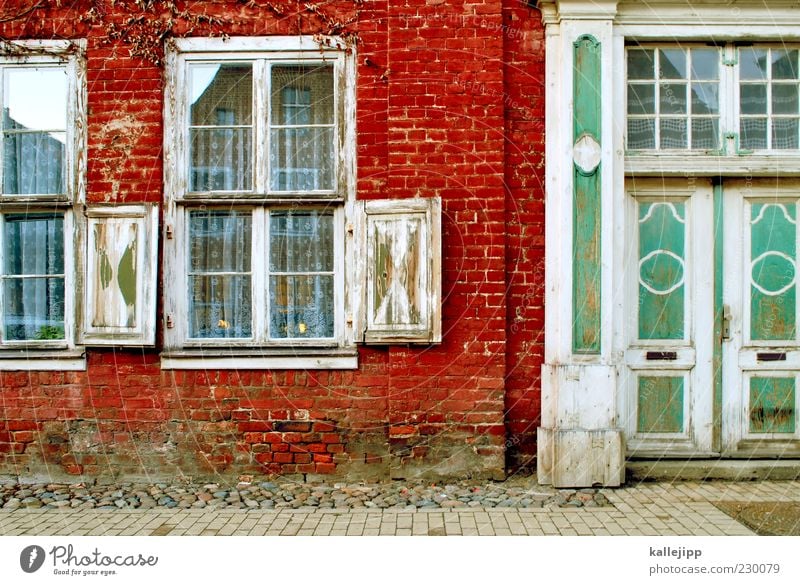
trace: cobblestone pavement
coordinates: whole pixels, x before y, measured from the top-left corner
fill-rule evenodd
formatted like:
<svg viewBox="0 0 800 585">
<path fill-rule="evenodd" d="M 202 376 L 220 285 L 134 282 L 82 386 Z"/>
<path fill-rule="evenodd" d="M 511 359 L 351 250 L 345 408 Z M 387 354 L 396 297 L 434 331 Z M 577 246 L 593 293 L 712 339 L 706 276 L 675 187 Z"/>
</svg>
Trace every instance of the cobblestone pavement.
<svg viewBox="0 0 800 585">
<path fill-rule="evenodd" d="M 501 507 L 489 508 L 466 507 L 449 509 L 440 507 L 372 508 L 322 508 L 305 506 L 275 510 L 256 508 L 189 509 L 157 507 L 150 509 L 123 509 L 23 508 L 0 511 L 0 535 L 95 535 L 476 535 L 753 535 L 752 531 L 717 509 L 713 504 L 720 501 L 765 502 L 800 501 L 800 481 L 762 481 L 758 482 L 700 482 L 644 483 L 631 487 L 599 490 L 609 501 L 608 506 L 574 507 L 550 503 L 540 508 Z"/>
</svg>

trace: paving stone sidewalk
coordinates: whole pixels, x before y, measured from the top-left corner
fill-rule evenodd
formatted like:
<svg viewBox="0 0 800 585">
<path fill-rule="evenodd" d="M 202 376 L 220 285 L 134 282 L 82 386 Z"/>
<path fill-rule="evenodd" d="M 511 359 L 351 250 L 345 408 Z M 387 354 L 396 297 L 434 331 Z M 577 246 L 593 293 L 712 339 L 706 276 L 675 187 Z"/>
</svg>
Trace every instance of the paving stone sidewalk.
<svg viewBox="0 0 800 585">
<path fill-rule="evenodd" d="M 88 535 L 99 536 L 122 535 L 410 535 L 723 535 L 754 535 L 752 531 L 715 507 L 713 502 L 728 501 L 757 502 L 800 502 L 800 481 L 763 481 L 758 482 L 700 482 L 646 483 L 624 488 L 599 490 L 612 505 L 602 507 L 484 508 L 443 509 L 439 508 L 391 509 L 367 508 L 304 508 L 275 510 L 253 509 L 170 509 L 162 508 L 125 510 L 73 509 L 21 509 L 0 511 L 0 535 Z"/>
</svg>

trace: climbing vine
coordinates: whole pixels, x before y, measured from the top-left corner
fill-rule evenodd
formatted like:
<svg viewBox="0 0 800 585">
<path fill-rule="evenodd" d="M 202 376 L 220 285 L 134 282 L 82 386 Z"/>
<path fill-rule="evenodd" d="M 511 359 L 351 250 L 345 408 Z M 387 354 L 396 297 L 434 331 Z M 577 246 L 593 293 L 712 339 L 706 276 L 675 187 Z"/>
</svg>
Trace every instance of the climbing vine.
<svg viewBox="0 0 800 585">
<path fill-rule="evenodd" d="M 67 3 L 63 0 L 29 0 L 16 3 L 8 2 L 0 10 L 0 26 L 9 23 L 20 23 L 41 36 L 53 14 L 59 9 L 70 10 L 75 14 L 75 22 L 90 28 L 100 45 L 120 45 L 126 47 L 130 55 L 158 65 L 163 63 L 165 45 L 171 38 L 193 36 L 225 37 L 237 26 L 251 22 L 266 12 L 295 26 L 298 34 L 312 31 L 320 37 L 336 35 L 348 44 L 357 43 L 357 35 L 353 27 L 358 20 L 360 7 L 365 0 L 348 0 L 352 7 L 344 17 L 338 11 L 334 13 L 323 4 L 298 0 L 235 0 L 228 11 L 220 15 L 209 13 L 209 3 L 172 0 L 88 0 Z M 6 53 L 17 51 L 31 53 L 31 46 L 22 47 L 0 34 L 0 41 Z"/>
</svg>

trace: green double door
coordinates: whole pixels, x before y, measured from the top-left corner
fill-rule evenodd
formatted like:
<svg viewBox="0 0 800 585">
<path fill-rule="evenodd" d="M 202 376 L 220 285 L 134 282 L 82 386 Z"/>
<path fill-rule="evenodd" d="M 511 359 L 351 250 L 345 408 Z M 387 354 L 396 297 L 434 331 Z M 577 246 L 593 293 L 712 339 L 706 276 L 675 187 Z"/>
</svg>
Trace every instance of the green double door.
<svg viewBox="0 0 800 585">
<path fill-rule="evenodd" d="M 628 180 L 625 205 L 626 225 L 623 268 L 618 276 L 623 319 L 620 328 L 625 363 L 619 412 L 626 434 L 629 455 L 645 457 L 800 457 L 800 427 L 797 390 L 800 373 L 800 332 L 798 326 L 797 278 L 798 220 L 800 216 L 800 182 L 774 179 L 720 180 L 692 178 L 669 180 L 656 179 Z"/>
</svg>

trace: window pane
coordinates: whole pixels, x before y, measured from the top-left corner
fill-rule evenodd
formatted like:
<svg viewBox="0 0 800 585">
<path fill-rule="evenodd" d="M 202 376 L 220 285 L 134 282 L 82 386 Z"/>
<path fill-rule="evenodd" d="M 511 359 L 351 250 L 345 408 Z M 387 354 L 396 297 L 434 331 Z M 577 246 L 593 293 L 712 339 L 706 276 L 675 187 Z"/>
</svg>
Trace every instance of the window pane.
<svg viewBox="0 0 800 585">
<path fill-rule="evenodd" d="M 692 65 L 692 79 L 699 80 L 715 80 L 719 79 L 719 69 L 720 53 L 718 49 L 692 49 L 691 53 Z"/>
<path fill-rule="evenodd" d="M 654 74 L 653 51 L 640 49 L 629 49 L 627 55 L 627 75 L 628 79 L 654 79 Z"/>
<path fill-rule="evenodd" d="M 221 212 L 192 212 L 190 218 L 190 264 L 192 272 L 249 272 L 251 264 L 251 222 L 251 215 L 247 213 Z"/>
<path fill-rule="evenodd" d="M 194 338 L 245 338 L 252 337 L 252 324 L 251 276 L 189 276 L 189 337 Z"/>
<path fill-rule="evenodd" d="M 778 118 L 772 120 L 772 149 L 798 149 L 798 118 Z"/>
<path fill-rule="evenodd" d="M 686 52 L 681 49 L 664 49 L 659 51 L 660 61 L 659 77 L 663 79 L 684 79 L 687 77 L 686 62 Z"/>
<path fill-rule="evenodd" d="M 271 120 L 273 125 L 304 124 L 334 124 L 334 97 L 333 66 L 329 64 L 314 64 L 312 65 L 276 65 L 271 68 Z"/>
<path fill-rule="evenodd" d="M 715 83 L 692 83 L 692 114 L 696 115 L 711 114 L 719 114 L 719 84 Z"/>
<path fill-rule="evenodd" d="M 759 84 L 755 85 L 749 84 L 740 86 L 740 112 L 743 114 L 766 114 L 767 110 L 767 86 Z"/>
<path fill-rule="evenodd" d="M 252 189 L 252 128 L 205 128 L 191 130 L 191 190 L 195 192 L 214 191 L 247 191 Z"/>
<path fill-rule="evenodd" d="M 64 132 L 45 133 L 41 132 L 16 132 L 3 134 L 3 194 L 57 194 L 65 192 L 64 175 L 66 136 Z"/>
<path fill-rule="evenodd" d="M 334 271 L 333 247 L 333 214 L 329 212 L 314 211 L 292 212 L 279 211 L 270 213 L 270 271 L 275 272 L 313 272 Z"/>
<path fill-rule="evenodd" d="M 7 215 L 5 219 L 4 248 L 5 260 L 3 270 L 4 275 L 59 275 L 64 273 L 64 249 L 63 214 L 47 216 L 35 215 L 30 216 L 16 215 Z"/>
<path fill-rule="evenodd" d="M 272 191 L 296 191 L 329 190 L 334 188 L 334 128 L 327 128 L 305 128 L 277 129 L 272 131 L 270 160 L 271 168 L 270 186 Z"/>
<path fill-rule="evenodd" d="M 798 101 L 798 86 L 795 84 L 775 84 L 772 88 L 772 114 L 798 114 L 800 111 Z"/>
<path fill-rule="evenodd" d="M 213 64 L 189 65 L 191 95 L 190 124 L 194 126 L 203 125 L 217 126 L 222 125 L 248 125 L 252 124 L 253 85 L 252 64 Z"/>
<path fill-rule="evenodd" d="M 5 98 L 3 106 L 3 129 L 14 128 L 32 130 L 62 131 L 66 129 L 67 93 L 67 73 L 64 67 L 39 68 L 26 67 L 22 68 L 7 68 L 5 76 Z"/>
<path fill-rule="evenodd" d="M 4 307 L 3 316 L 5 329 L 4 340 L 61 340 L 65 338 L 64 318 L 65 286 L 63 277 L 59 278 L 7 278 L 4 283 Z"/>
<path fill-rule="evenodd" d="M 627 122 L 627 148 L 633 150 L 638 150 L 651 149 L 655 148 L 655 123 L 654 119 L 635 119 L 629 118 Z"/>
<path fill-rule="evenodd" d="M 767 79 L 767 49 L 739 48 L 739 55 L 740 64 L 739 68 L 740 78 L 747 80 L 758 80 Z"/>
<path fill-rule="evenodd" d="M 701 118 L 692 120 L 692 149 L 716 150 L 719 149 L 719 140 L 718 119 L 714 118 Z"/>
<path fill-rule="evenodd" d="M 767 149 L 767 122 L 766 118 L 747 118 L 741 120 L 740 128 L 741 140 L 741 148 L 748 150 Z"/>
<path fill-rule="evenodd" d="M 773 50 L 772 55 L 772 79 L 798 79 L 798 50 Z"/>
<path fill-rule="evenodd" d="M 687 148 L 687 126 L 686 119 L 682 118 L 662 118 L 660 121 L 660 147 L 663 149 L 683 149 Z"/>
<path fill-rule="evenodd" d="M 28 216 L 10 214 L 5 217 L 4 238 L 4 303 L 3 318 L 6 340 L 41 340 L 64 339 L 64 249 L 63 214 L 53 216 L 35 215 Z"/>
<path fill-rule="evenodd" d="M 319 275 L 315 276 L 270 276 L 270 338 L 331 338 L 334 334 L 334 317 L 333 296 L 334 280 L 332 275 Z"/>
<path fill-rule="evenodd" d="M 655 86 L 652 84 L 628 84 L 627 104 L 628 114 L 655 114 Z"/>
<path fill-rule="evenodd" d="M 684 84 L 663 84 L 660 89 L 660 106 L 661 114 L 683 114 L 687 112 L 687 101 L 686 92 L 687 86 Z"/>
</svg>

